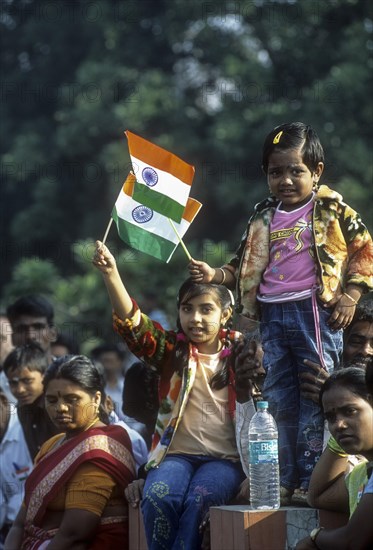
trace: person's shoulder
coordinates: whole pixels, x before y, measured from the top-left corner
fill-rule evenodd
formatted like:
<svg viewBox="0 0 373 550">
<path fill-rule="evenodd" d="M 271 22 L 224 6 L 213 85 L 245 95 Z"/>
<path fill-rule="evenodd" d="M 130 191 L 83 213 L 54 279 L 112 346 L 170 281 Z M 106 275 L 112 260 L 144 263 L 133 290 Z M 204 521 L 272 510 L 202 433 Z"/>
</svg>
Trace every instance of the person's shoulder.
<svg viewBox="0 0 373 550">
<path fill-rule="evenodd" d="M 60 433 L 56 435 L 55 435 L 48 439 L 41 445 L 40 449 L 35 458 L 34 462 L 37 463 L 47 454 L 53 449 L 58 442 L 59 441 L 65 437 L 65 433 Z"/>
<path fill-rule="evenodd" d="M 271 195 L 267 197 L 254 205 L 254 216 L 256 214 L 255 213 L 259 213 L 270 208 L 276 208 L 278 205 L 280 201 L 275 197 Z"/>
<path fill-rule="evenodd" d="M 126 430 L 123 425 L 120 424 L 121 421 L 119 421 L 114 424 L 111 424 L 100 427 L 95 429 L 95 433 L 91 435 L 97 435 L 97 433 L 100 433 L 113 438 L 120 441 L 120 442 L 124 442 L 123 439 L 123 434 Z"/>
<path fill-rule="evenodd" d="M 23 415 L 28 414 L 32 411 L 35 411 L 39 409 L 45 409 L 45 401 L 44 396 L 42 393 L 40 396 L 36 398 L 33 402 L 25 405 L 18 405 L 17 410 L 23 414 Z"/>
<path fill-rule="evenodd" d="M 340 204 L 345 204 L 343 200 L 343 196 L 338 192 L 332 189 L 328 185 L 322 184 L 318 189 L 315 195 L 314 199 L 315 203 L 332 202 L 336 202 Z"/>
</svg>

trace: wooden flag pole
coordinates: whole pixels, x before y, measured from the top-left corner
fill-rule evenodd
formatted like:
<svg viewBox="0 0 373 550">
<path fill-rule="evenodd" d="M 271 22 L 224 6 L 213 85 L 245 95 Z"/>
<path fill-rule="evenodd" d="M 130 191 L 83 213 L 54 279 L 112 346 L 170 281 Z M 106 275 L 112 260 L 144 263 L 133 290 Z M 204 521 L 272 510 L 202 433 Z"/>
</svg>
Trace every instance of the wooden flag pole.
<svg viewBox="0 0 373 550">
<path fill-rule="evenodd" d="M 110 220 L 107 227 L 103 238 L 102 243 L 105 244 L 106 240 L 112 224 L 113 220 L 113 218 L 110 218 Z"/>
<path fill-rule="evenodd" d="M 182 239 L 179 234 L 173 222 L 169 217 L 168 219 L 172 227 L 175 232 L 182 247 L 187 256 L 188 260 L 191 260 L 192 258 Z"/>
</svg>

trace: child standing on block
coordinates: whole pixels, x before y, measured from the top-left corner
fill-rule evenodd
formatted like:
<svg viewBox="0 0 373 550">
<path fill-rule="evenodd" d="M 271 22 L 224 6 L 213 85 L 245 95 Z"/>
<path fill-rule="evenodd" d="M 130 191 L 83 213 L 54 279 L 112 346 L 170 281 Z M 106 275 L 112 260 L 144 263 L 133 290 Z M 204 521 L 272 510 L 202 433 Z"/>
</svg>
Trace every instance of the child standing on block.
<svg viewBox="0 0 373 550">
<path fill-rule="evenodd" d="M 342 347 L 342 332 L 350 323 L 361 294 L 372 288 L 372 240 L 358 214 L 343 202 L 342 196 L 325 185 L 318 186 L 324 167 L 324 155 L 322 146 L 316 133 L 310 126 L 297 122 L 282 125 L 273 129 L 264 140 L 262 166 L 267 178 L 271 196 L 255 206 L 254 211 L 235 257 L 221 268 L 214 269 L 204 262 L 192 260 L 188 268 L 194 281 L 222 284 L 233 288 L 236 284 L 241 313 L 251 319 L 260 319 L 266 376 L 264 384 L 263 395 L 269 402 L 279 430 L 281 490 L 284 504 L 305 502 L 311 472 L 322 451 L 323 433 L 323 417 L 319 406 L 301 395 L 299 389 L 299 375 L 308 370 L 305 360 L 320 361 L 329 372 L 339 364 Z"/>
<path fill-rule="evenodd" d="M 102 273 L 114 311 L 114 328 L 123 337 L 132 353 L 143 358 L 147 366 L 157 370 L 160 377 L 159 388 L 159 410 L 149 458 L 145 468 L 148 472 L 143 492 L 142 509 L 148 548 L 154 550 L 169 548 L 201 548 L 201 536 L 199 528 L 210 506 L 226 505 L 237 492 L 244 475 L 240 462 L 241 447 L 236 442 L 242 432 L 238 423 L 248 423 L 255 409 L 252 399 L 235 380 L 230 353 L 232 339 L 242 336 L 228 329 L 232 310 L 232 293 L 220 285 L 195 283 L 189 279 L 180 287 L 177 303 L 177 331 L 167 330 L 144 314 L 130 297 L 120 277 L 115 260 L 105 245 L 97 241 L 93 263 Z"/>
</svg>

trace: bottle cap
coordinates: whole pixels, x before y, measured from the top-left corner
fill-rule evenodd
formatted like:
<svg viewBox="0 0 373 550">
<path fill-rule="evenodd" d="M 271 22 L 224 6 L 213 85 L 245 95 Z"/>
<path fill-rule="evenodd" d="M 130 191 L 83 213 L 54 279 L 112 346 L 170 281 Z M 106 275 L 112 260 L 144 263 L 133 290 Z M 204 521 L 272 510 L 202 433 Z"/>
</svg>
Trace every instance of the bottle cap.
<svg viewBox="0 0 373 550">
<path fill-rule="evenodd" d="M 257 407 L 258 411 L 260 409 L 268 409 L 268 401 L 258 401 L 257 403 Z"/>
</svg>

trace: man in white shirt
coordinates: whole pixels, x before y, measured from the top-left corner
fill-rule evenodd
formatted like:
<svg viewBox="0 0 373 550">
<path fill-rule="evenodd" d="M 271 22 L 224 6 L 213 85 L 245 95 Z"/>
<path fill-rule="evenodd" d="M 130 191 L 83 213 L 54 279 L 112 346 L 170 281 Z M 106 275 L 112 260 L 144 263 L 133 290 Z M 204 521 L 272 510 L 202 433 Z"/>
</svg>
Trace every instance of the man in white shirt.
<svg viewBox="0 0 373 550">
<path fill-rule="evenodd" d="M 32 469 L 33 465 L 24 436 L 22 428 L 17 415 L 17 411 L 14 405 L 8 401 L 7 397 L 0 387 L 0 549 L 2 549 L 5 538 L 18 512 L 22 502 L 24 494 L 24 487 L 25 481 Z"/>
</svg>

